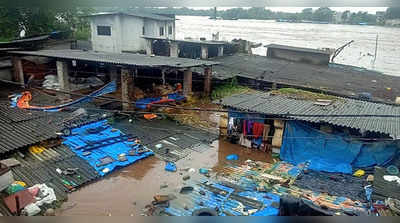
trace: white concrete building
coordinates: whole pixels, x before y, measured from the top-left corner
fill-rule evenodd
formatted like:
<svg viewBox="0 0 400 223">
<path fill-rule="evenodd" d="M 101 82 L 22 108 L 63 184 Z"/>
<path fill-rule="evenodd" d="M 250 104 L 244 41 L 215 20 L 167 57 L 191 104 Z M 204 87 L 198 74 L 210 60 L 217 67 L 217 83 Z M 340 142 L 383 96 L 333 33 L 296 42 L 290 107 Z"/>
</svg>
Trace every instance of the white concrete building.
<svg viewBox="0 0 400 223">
<path fill-rule="evenodd" d="M 175 15 L 163 15 L 143 13 L 126 13 L 114 12 L 112 13 L 101 13 L 90 15 L 91 35 L 92 46 L 94 51 L 110 52 L 114 53 L 129 52 L 135 52 L 147 49 L 146 48 L 146 40 L 141 37 L 146 36 L 156 37 L 175 40 Z"/>
</svg>

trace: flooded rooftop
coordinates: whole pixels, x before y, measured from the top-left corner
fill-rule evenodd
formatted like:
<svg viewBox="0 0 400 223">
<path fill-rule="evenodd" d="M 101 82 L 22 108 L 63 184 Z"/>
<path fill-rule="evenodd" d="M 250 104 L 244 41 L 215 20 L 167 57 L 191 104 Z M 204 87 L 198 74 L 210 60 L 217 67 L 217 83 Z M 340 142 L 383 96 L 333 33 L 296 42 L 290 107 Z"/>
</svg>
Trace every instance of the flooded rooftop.
<svg viewBox="0 0 400 223">
<path fill-rule="evenodd" d="M 84 187 L 76 192 L 70 194 L 68 201 L 62 205 L 57 214 L 61 216 L 90 215 L 95 215 L 102 216 L 111 215 L 115 216 L 122 215 L 131 215 L 138 216 L 143 214 L 143 210 L 151 201 L 154 195 L 161 194 L 168 194 L 177 193 L 187 182 L 182 179 L 184 176 L 189 175 L 192 181 L 198 179 L 202 176 L 198 173 L 199 168 L 211 168 L 217 170 L 229 164 L 225 157 L 230 154 L 239 154 L 238 164 L 242 163 L 248 159 L 258 161 L 268 162 L 272 160 L 269 154 L 257 150 L 244 149 L 238 145 L 232 144 L 228 142 L 220 140 L 213 143 L 212 148 L 202 153 L 197 152 L 193 152 L 186 157 L 176 162 L 178 172 L 168 172 L 164 170 L 165 162 L 155 157 L 151 157 L 140 161 L 134 164 L 117 171 L 99 181 Z M 192 168 L 196 171 L 192 173 L 186 169 Z M 161 188 L 167 186 L 166 188 Z"/>
</svg>

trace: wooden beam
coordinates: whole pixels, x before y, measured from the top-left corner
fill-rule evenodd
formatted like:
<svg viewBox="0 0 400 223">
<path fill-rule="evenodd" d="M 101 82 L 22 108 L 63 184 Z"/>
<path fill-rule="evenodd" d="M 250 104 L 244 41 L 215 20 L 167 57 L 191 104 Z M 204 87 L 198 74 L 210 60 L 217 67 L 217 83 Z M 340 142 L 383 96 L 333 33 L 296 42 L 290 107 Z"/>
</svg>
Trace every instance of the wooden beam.
<svg viewBox="0 0 400 223">
<path fill-rule="evenodd" d="M 212 72 L 212 68 L 211 67 L 208 67 L 204 68 L 204 96 L 208 97 L 209 95 L 210 97 L 211 89 Z"/>
<path fill-rule="evenodd" d="M 15 82 L 19 82 L 23 88 L 25 85 L 23 69 L 21 57 L 13 56 L 12 59 L 13 66 L 13 70 L 14 74 L 13 79 Z"/>
<path fill-rule="evenodd" d="M 190 68 L 184 71 L 184 81 L 183 92 L 185 96 L 189 96 L 192 92 L 192 72 Z"/>
<path fill-rule="evenodd" d="M 132 107 L 131 104 L 130 96 L 129 95 L 131 86 L 133 85 L 133 76 L 129 69 L 125 68 L 122 68 L 121 71 L 121 98 L 123 102 L 122 104 L 122 108 L 124 111 L 128 110 Z"/>
</svg>

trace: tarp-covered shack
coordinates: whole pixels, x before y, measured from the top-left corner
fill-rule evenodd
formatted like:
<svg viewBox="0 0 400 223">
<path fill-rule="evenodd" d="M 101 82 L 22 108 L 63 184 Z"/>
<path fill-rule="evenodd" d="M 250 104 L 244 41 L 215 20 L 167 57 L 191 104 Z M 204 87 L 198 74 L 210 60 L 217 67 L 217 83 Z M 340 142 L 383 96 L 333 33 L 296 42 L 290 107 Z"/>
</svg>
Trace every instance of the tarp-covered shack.
<svg viewBox="0 0 400 223">
<path fill-rule="evenodd" d="M 398 139 L 400 135 L 400 110 L 398 106 L 330 96 L 297 90 L 282 89 L 264 94 L 260 92 L 234 95 L 215 102 L 229 108 L 228 133 L 230 140 L 249 148 L 258 148 L 266 151 L 270 150 L 280 154 L 280 158 L 293 164 L 297 164 L 309 161 L 310 169 L 331 172 L 352 173 L 353 169 L 370 167 L 378 165 L 385 165 L 393 159 L 398 151 Z"/>
</svg>

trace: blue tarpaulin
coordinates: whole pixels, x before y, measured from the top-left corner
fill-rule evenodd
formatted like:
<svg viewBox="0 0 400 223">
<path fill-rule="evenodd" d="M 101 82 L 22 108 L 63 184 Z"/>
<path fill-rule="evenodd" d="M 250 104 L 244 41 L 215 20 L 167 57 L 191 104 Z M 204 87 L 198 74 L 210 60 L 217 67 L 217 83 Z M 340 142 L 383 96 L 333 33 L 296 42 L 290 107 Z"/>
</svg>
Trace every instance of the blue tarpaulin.
<svg viewBox="0 0 400 223">
<path fill-rule="evenodd" d="M 155 103 L 162 100 L 162 98 L 161 97 L 157 97 L 155 98 L 145 98 L 138 100 L 137 100 L 135 104 L 136 108 L 142 109 L 146 109 L 149 104 Z M 171 93 L 173 94 L 168 94 L 168 96 L 167 96 L 169 100 L 177 101 L 181 101 L 186 99 L 186 97 L 177 93 Z"/>
<path fill-rule="evenodd" d="M 83 156 L 84 152 L 80 149 L 94 142 L 109 139 L 111 138 L 126 135 L 118 130 L 114 130 L 107 124 L 107 120 L 100 121 L 85 125 L 81 127 L 72 129 L 70 136 L 64 137 L 64 144 L 68 146 L 74 152 L 80 157 L 88 162 L 103 177 L 106 173 L 102 171 L 106 168 L 109 168 L 108 174 L 117 168 L 129 165 L 141 159 L 145 158 L 154 154 L 152 151 L 145 152 L 139 155 L 132 156 L 128 155 L 128 151 L 132 149 L 138 149 L 140 145 L 126 140 L 114 144 L 106 145 L 100 147 L 90 151 L 91 155 Z M 98 167 L 97 165 L 101 162 L 98 160 L 108 156 L 110 157 L 115 161 L 106 165 Z M 127 161 L 119 161 L 118 156 L 124 152 Z M 96 129 L 99 131 L 94 131 Z"/>
<path fill-rule="evenodd" d="M 354 168 L 360 168 L 369 167 L 377 165 L 383 165 L 392 160 L 396 153 L 397 149 L 396 142 L 392 141 L 369 143 L 351 139 L 352 136 L 329 134 L 319 131 L 302 122 L 296 121 L 288 121 L 285 130 L 280 155 L 281 159 L 296 165 L 305 162 L 309 162 L 309 168 L 313 170 L 331 172 L 352 173 Z"/>
<path fill-rule="evenodd" d="M 191 216 L 194 211 L 199 209 L 206 208 L 217 210 L 217 214 L 220 216 L 227 216 L 227 214 L 237 216 L 241 216 L 245 214 L 241 210 L 252 210 L 254 207 L 247 206 L 231 195 L 235 193 L 236 189 L 213 182 L 212 187 L 218 190 L 224 191 L 224 193 L 216 193 L 215 191 L 211 191 L 206 187 L 201 184 L 194 186 L 194 190 L 191 194 L 187 195 L 183 198 L 179 198 L 176 200 L 171 201 L 170 206 L 163 211 L 174 216 Z M 251 190 L 238 192 L 235 195 L 248 198 L 262 203 L 264 207 L 249 215 L 253 216 L 276 216 L 280 213 L 278 208 L 280 201 L 280 196 L 276 194 L 268 192 L 261 192 L 255 191 L 253 187 Z M 184 201 L 188 208 L 184 208 L 181 204 Z M 205 195 L 202 195 L 197 191 L 203 191 Z"/>
</svg>

